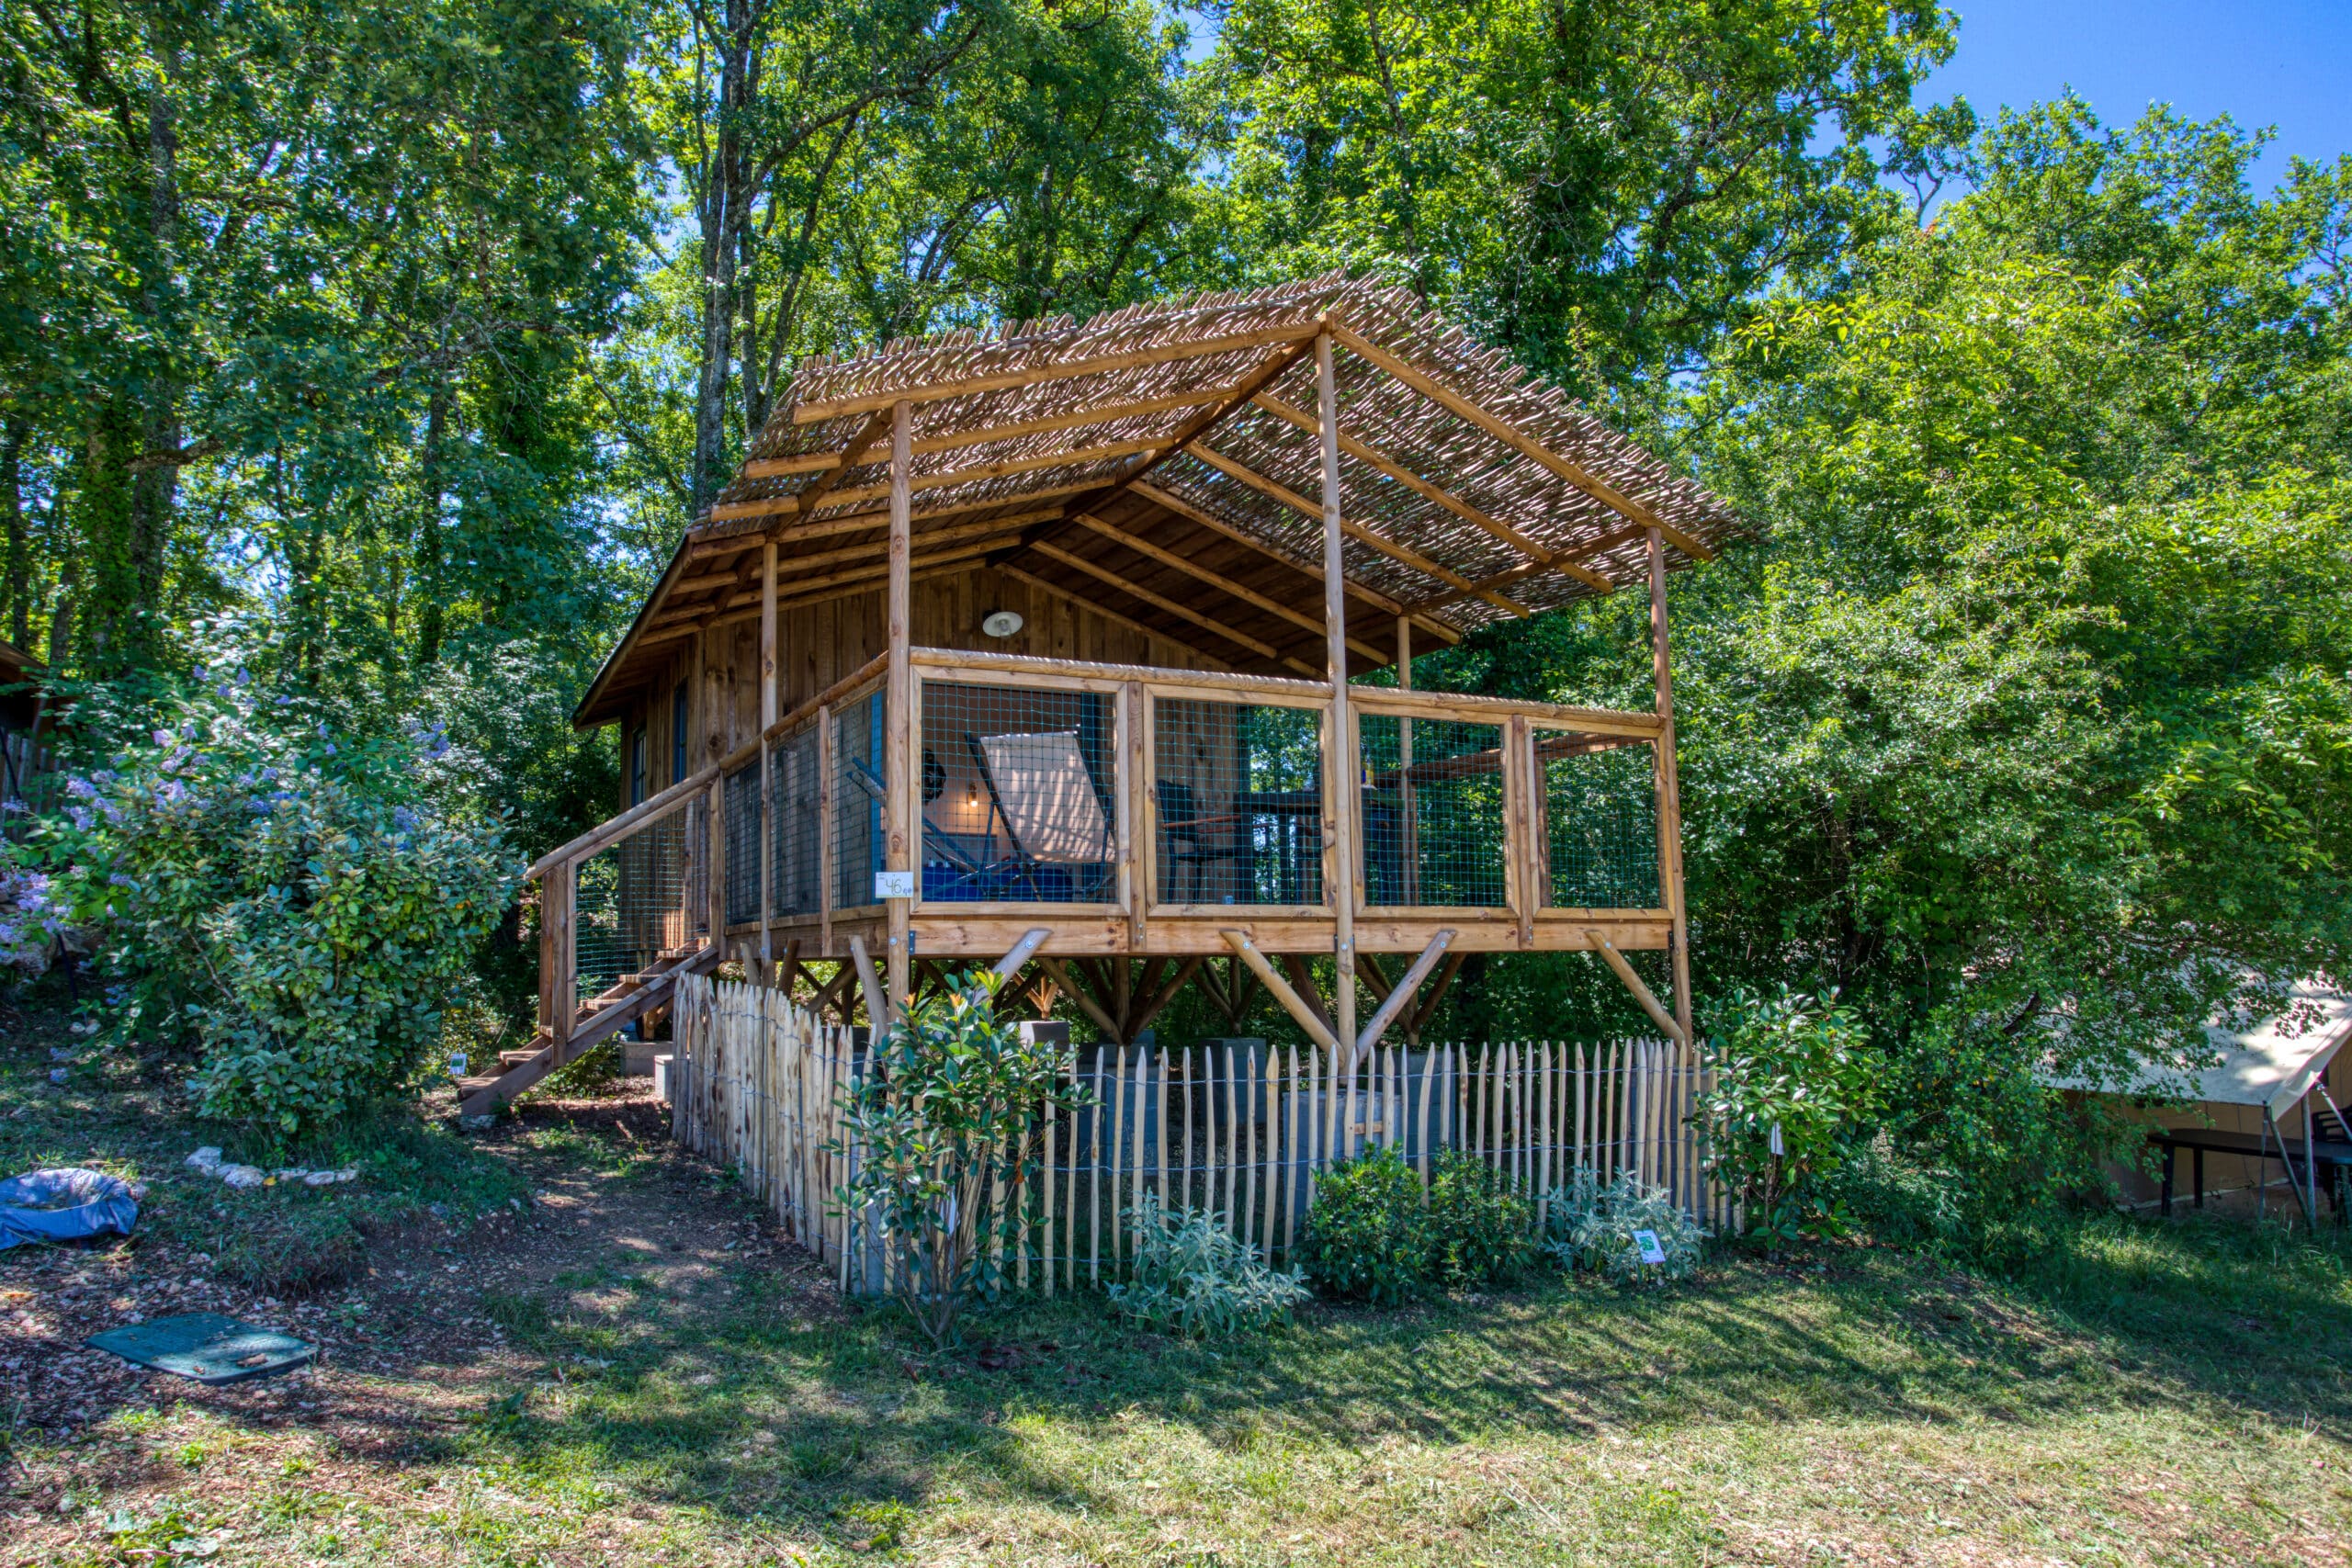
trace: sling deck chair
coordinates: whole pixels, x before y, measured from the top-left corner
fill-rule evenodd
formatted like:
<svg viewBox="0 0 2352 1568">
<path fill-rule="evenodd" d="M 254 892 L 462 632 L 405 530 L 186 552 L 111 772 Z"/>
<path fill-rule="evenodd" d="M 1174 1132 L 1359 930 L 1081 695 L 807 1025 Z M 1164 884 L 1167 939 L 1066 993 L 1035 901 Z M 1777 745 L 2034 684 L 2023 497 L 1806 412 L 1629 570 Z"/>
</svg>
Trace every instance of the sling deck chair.
<svg viewBox="0 0 2352 1568">
<path fill-rule="evenodd" d="M 1109 898 L 1113 855 L 1112 829 L 1074 730 L 964 737 L 989 798 L 994 819 L 1001 825 L 1010 853 L 989 870 L 1002 873 L 1005 891 L 1023 882 L 1040 902 L 1095 902 Z"/>
</svg>

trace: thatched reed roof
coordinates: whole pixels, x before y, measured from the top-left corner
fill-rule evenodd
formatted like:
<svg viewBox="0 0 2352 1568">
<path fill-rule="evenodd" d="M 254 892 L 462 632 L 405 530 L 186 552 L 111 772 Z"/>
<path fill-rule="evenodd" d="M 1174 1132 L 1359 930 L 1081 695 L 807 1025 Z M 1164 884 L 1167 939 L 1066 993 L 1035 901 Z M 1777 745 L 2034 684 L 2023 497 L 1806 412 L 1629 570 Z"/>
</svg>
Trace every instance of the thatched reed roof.
<svg viewBox="0 0 2352 1568">
<path fill-rule="evenodd" d="M 1498 352 L 1479 345 L 1402 291 L 1334 276 L 1275 288 L 1132 307 L 1080 323 L 1065 318 L 894 343 L 875 355 L 804 364 L 730 485 L 683 541 L 660 586 L 580 709 L 584 724 L 609 718 L 639 662 L 659 662 L 671 637 L 757 612 L 760 545 L 779 542 L 786 604 L 875 590 L 886 571 L 890 407 L 913 402 L 914 566 L 918 574 L 995 564 L 1117 612 L 1242 670 L 1295 672 L 1305 664 L 1297 617 L 1321 618 L 1320 462 L 1313 335 L 1324 322 L 1334 330 L 1351 633 L 1386 648 L 1398 614 L 1442 643 L 1482 624 L 1644 580 L 1645 529 L 1660 527 L 1672 568 L 1708 557 L 1745 527 L 1724 505 Z"/>
</svg>

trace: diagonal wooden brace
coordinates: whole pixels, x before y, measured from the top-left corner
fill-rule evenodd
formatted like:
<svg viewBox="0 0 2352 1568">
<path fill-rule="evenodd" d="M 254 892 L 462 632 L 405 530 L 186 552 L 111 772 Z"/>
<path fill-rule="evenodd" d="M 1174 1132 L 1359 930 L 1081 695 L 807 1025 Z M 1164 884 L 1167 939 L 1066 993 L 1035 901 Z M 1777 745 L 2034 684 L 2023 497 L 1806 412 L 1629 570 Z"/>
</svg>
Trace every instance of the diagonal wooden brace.
<svg viewBox="0 0 2352 1568">
<path fill-rule="evenodd" d="M 1011 980 L 1051 935 L 1047 928 L 1034 928 L 1025 932 L 1016 944 L 993 966 L 993 973 L 1001 979 Z"/>
<path fill-rule="evenodd" d="M 1687 1048 L 1690 1043 L 1689 1037 L 1605 934 L 1598 930 L 1588 930 L 1586 933 L 1597 951 L 1655 1022 L 1671 1038 Z"/>
<path fill-rule="evenodd" d="M 1307 1034 L 1327 1051 L 1337 1053 L 1340 1047 L 1335 1034 L 1289 984 L 1277 974 L 1246 932 L 1228 929 L 1219 934 L 1268 990 L 1301 1025 Z"/>
<path fill-rule="evenodd" d="M 1443 956 L 1457 933 L 1453 929 L 1441 929 L 1391 990 L 1362 1031 L 1356 1042 L 1356 1055 L 1359 1060 L 1372 1050 L 1397 1014 L 1411 1002 L 1419 986 Z"/>
<path fill-rule="evenodd" d="M 863 937 L 854 934 L 848 941 L 865 1000 L 872 1034 L 877 1043 L 892 1020 L 893 1013 Z"/>
</svg>

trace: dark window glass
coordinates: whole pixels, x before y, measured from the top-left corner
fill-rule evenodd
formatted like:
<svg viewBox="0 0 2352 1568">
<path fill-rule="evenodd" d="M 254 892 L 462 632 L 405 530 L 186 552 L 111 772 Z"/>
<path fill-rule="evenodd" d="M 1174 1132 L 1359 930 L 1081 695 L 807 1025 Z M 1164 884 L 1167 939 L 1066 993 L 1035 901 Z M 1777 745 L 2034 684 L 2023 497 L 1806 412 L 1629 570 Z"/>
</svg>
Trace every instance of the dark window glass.
<svg viewBox="0 0 2352 1568">
<path fill-rule="evenodd" d="M 645 729 L 639 728 L 633 734 L 629 755 L 629 804 L 633 806 L 642 802 L 647 796 L 648 744 Z"/>
<path fill-rule="evenodd" d="M 689 709 L 687 682 L 680 681 L 673 691 L 672 721 L 673 769 L 670 782 L 673 784 L 688 777 Z"/>
</svg>

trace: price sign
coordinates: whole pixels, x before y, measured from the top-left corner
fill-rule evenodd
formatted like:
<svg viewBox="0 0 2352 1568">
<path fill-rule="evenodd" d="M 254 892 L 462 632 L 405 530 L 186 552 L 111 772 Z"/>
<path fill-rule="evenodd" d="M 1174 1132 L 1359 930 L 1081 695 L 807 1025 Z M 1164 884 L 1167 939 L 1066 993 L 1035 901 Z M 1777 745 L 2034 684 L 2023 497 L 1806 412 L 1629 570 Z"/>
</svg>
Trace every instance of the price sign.
<svg viewBox="0 0 2352 1568">
<path fill-rule="evenodd" d="M 875 897 L 877 900 L 910 899 L 915 896 L 914 873 L 910 871 L 879 871 L 875 874 Z"/>
</svg>

